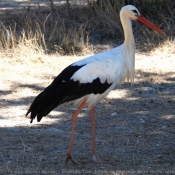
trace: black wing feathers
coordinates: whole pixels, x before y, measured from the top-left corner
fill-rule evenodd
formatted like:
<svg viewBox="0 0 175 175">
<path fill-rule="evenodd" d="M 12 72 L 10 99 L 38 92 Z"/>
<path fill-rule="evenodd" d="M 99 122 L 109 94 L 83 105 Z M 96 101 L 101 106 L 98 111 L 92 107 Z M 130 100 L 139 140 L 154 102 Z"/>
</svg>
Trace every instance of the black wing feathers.
<svg viewBox="0 0 175 175">
<path fill-rule="evenodd" d="M 31 117 L 31 123 L 36 116 L 37 116 L 37 120 L 38 122 L 43 118 L 41 117 L 45 116 L 51 112 L 54 108 L 63 103 L 75 100 L 84 96 L 88 94 L 94 93 L 95 94 L 101 94 L 107 90 L 111 85 L 106 82 L 102 84 L 99 78 L 95 79 L 92 83 L 87 83 L 83 84 L 78 81 L 71 80 L 71 78 L 76 71 L 80 69 L 86 65 L 78 66 L 74 66 L 70 65 L 61 72 L 53 81 L 49 86 L 45 88 L 45 90 L 38 95 L 33 102 L 30 107 L 26 115 L 30 114 L 31 113 L 30 119 Z"/>
<path fill-rule="evenodd" d="M 36 115 L 37 115 L 37 121 L 39 122 L 43 116 L 47 115 L 49 112 L 57 106 L 59 105 L 59 101 L 61 102 L 65 97 L 64 91 L 62 85 L 62 81 L 68 81 L 77 70 L 84 66 L 85 65 L 79 66 L 75 66 L 69 65 L 71 66 L 66 67 L 53 81 L 49 86 L 44 89 L 35 99 L 31 105 L 27 113 L 26 112 L 26 117 L 31 111 L 31 117 L 30 115 L 31 120 L 31 124 Z"/>
</svg>

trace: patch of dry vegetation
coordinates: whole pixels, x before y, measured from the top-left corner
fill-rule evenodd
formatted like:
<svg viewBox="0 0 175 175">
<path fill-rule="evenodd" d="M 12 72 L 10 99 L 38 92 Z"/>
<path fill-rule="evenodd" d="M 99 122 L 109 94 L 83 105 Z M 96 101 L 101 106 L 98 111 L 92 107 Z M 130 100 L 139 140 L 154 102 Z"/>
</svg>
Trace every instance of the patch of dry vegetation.
<svg viewBox="0 0 175 175">
<path fill-rule="evenodd" d="M 115 1 L 117 0 L 98 0 L 96 1 L 92 0 L 87 3 L 82 3 L 78 5 L 72 4 L 68 1 L 64 5 L 55 5 L 51 0 L 50 8 L 45 8 L 38 5 L 37 9 L 32 10 L 30 6 L 25 10 L 21 10 L 16 12 L 7 11 L 1 14 L 0 29 L 0 57 L 16 57 L 20 59 L 27 58 L 31 58 L 35 55 L 40 55 L 46 53 L 57 53 L 61 55 L 67 55 L 71 54 L 75 55 L 82 54 L 87 54 L 88 50 L 92 51 L 94 47 L 90 46 L 95 44 L 104 43 L 121 44 L 123 40 L 123 32 L 119 17 L 119 12 L 122 6 L 126 4 L 132 4 L 138 7 L 141 13 L 165 31 L 167 35 L 164 36 L 150 30 L 142 25 L 134 23 L 133 26 L 135 34 L 137 48 L 142 51 L 146 51 L 156 47 L 167 40 L 172 41 L 175 32 L 174 23 L 174 10 L 175 3 L 168 0 L 152 0 L 146 1 L 128 0 L 122 1 L 124 0 Z"/>
</svg>

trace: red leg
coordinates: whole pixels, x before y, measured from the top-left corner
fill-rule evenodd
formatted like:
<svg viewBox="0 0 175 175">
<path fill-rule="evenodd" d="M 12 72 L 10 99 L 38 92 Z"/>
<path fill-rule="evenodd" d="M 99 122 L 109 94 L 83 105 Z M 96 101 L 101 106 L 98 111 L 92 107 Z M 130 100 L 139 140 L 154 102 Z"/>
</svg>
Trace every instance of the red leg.
<svg viewBox="0 0 175 175">
<path fill-rule="evenodd" d="M 66 163 L 67 163 L 69 159 L 75 164 L 77 164 L 75 160 L 73 158 L 73 154 L 72 156 L 73 150 L 74 137 L 75 129 L 75 125 L 77 118 L 78 115 L 82 108 L 85 106 L 87 99 L 85 99 L 81 104 L 79 107 L 72 116 L 72 131 L 71 136 L 70 145 L 67 155 Z"/>
<path fill-rule="evenodd" d="M 93 159 L 92 157 L 93 161 L 98 162 L 97 158 L 96 157 L 96 140 L 95 129 L 95 125 L 96 127 L 94 112 L 95 112 L 95 108 L 96 107 L 92 106 L 91 111 L 91 119 L 90 119 L 92 130 L 92 153 Z"/>
</svg>

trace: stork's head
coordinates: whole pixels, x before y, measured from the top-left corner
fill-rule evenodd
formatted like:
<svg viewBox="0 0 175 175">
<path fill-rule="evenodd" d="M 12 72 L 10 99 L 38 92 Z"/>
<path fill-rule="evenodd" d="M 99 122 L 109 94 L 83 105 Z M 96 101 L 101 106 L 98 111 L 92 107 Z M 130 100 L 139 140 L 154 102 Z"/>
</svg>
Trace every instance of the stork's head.
<svg viewBox="0 0 175 175">
<path fill-rule="evenodd" d="M 144 24 L 148 27 L 149 27 L 154 30 L 155 30 L 160 33 L 164 34 L 164 32 L 148 20 L 140 14 L 140 13 L 137 8 L 132 5 L 127 5 L 123 7 L 120 12 L 120 15 L 124 16 L 130 19 L 131 20 L 136 20 Z"/>
<path fill-rule="evenodd" d="M 137 20 L 138 16 L 139 14 L 140 16 L 140 13 L 137 8 L 132 5 L 127 5 L 125 6 L 121 9 L 120 14 L 121 15 L 127 16 L 129 19 L 133 20 Z"/>
</svg>

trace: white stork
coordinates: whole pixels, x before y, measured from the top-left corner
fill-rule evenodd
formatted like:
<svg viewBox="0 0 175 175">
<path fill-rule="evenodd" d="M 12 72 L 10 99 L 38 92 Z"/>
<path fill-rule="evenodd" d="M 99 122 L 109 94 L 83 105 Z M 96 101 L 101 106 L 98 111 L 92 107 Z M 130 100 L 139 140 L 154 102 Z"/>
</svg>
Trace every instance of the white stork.
<svg viewBox="0 0 175 175">
<path fill-rule="evenodd" d="M 131 84 L 134 80 L 134 73 L 135 51 L 135 42 L 133 34 L 131 20 L 136 20 L 157 31 L 163 34 L 164 32 L 146 19 L 141 15 L 137 8 L 131 5 L 127 5 L 122 8 L 120 12 L 120 17 L 124 32 L 125 39 L 122 45 L 105 52 L 100 53 L 86 58 L 76 62 L 72 64 L 67 67 L 54 79 L 52 83 L 41 92 L 35 99 L 31 105 L 26 115 L 26 116 L 31 112 L 31 124 L 36 115 L 39 123 L 42 117 L 47 115 L 55 108 L 60 105 L 65 103 L 72 102 L 76 105 L 79 105 L 78 109 L 73 113 L 72 118 L 72 131 L 69 150 L 68 149 L 66 162 L 70 159 L 74 163 L 76 163 L 73 157 L 73 149 L 75 126 L 76 121 L 79 113 L 84 106 L 88 106 L 91 110 L 91 120 L 90 118 L 92 129 L 92 155 L 93 161 L 99 161 L 96 157 L 96 149 L 95 126 L 95 120 L 94 115 L 95 105 L 109 93 L 116 85 L 121 83 L 123 80 L 127 79 L 131 81 Z"/>
</svg>

